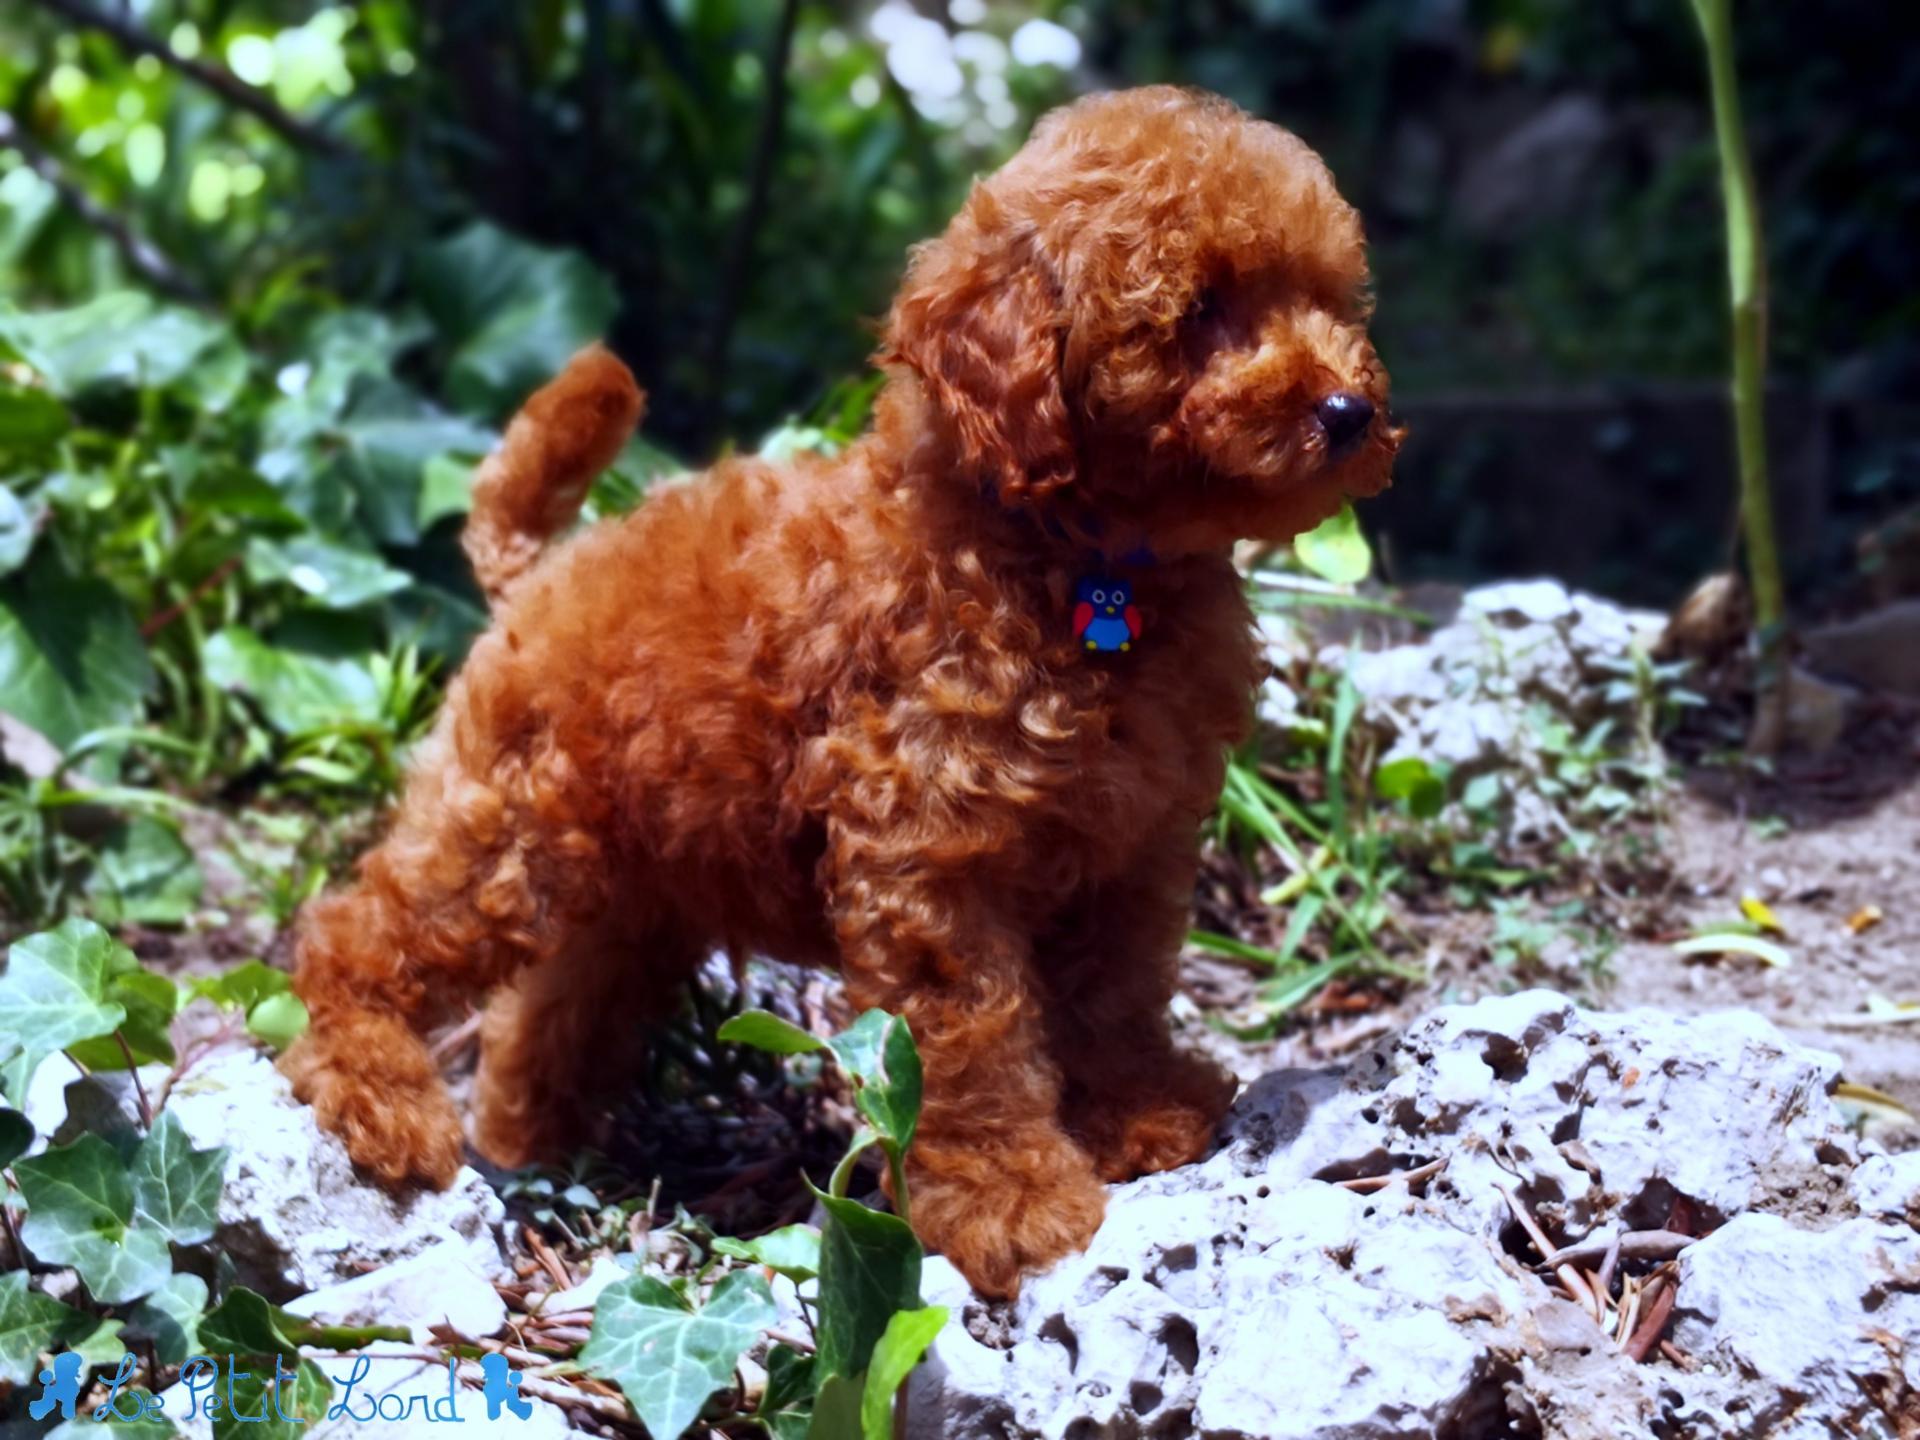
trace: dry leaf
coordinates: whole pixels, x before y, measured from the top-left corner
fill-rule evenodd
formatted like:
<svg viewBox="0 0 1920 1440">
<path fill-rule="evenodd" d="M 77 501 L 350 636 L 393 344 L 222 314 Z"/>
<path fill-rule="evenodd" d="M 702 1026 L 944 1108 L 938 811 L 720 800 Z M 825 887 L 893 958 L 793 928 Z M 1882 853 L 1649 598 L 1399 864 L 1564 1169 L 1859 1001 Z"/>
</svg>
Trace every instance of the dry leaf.
<svg viewBox="0 0 1920 1440">
<path fill-rule="evenodd" d="M 1877 925 L 1885 918 L 1880 907 L 1874 904 L 1866 904 L 1849 917 L 1846 923 L 1850 931 L 1857 935 Z"/>
<path fill-rule="evenodd" d="M 1742 897 L 1739 903 L 1739 908 L 1746 919 L 1762 929 L 1782 936 L 1786 935 L 1786 930 L 1775 914 L 1767 904 L 1756 896 L 1749 894 Z"/>
<path fill-rule="evenodd" d="M 1749 956 L 1773 967 L 1786 967 L 1792 963 L 1790 954 L 1778 944 L 1755 936 L 1733 933 L 1716 933 L 1694 937 L 1675 943 L 1672 948 L 1678 953 L 1687 956 L 1727 954 L 1740 954 Z"/>
</svg>

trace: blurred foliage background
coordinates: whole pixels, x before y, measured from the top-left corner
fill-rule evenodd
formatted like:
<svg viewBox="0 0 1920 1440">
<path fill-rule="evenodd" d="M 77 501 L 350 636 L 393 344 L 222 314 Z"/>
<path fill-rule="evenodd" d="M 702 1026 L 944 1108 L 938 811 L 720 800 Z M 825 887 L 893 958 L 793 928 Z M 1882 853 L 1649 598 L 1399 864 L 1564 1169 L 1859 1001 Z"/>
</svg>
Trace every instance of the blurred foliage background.
<svg viewBox="0 0 1920 1440">
<path fill-rule="evenodd" d="M 163 788 L 130 788 L 90 835 L 102 783 L 309 787 L 324 805 L 382 796 L 481 614 L 454 544 L 469 469 L 518 400 L 587 338 L 608 334 L 653 394 L 647 432 L 594 494 L 601 510 L 631 503 L 651 477 L 738 447 L 836 445 L 864 423 L 873 332 L 910 243 L 940 228 L 973 178 L 1012 152 L 1038 112 L 1085 89 L 1165 79 L 1208 86 L 1292 127 L 1323 152 L 1370 224 L 1379 293 L 1377 339 L 1415 433 L 1395 490 L 1366 515 L 1392 580 L 1550 571 L 1639 600 L 1664 601 L 1728 556 L 1734 505 L 1725 399 L 1725 276 L 1703 57 L 1683 0 L 1195 0 L 1192 4 L 758 0 L 9 0 L 0 18 L 0 662 L 14 784 L 0 792 L 0 874 L 22 914 L 59 909 L 72 884 L 105 885 L 130 916 L 166 916 L 185 852 Z M 1897 585 L 1920 491 L 1916 120 L 1920 13 L 1863 0 L 1738 8 L 1740 64 L 1772 254 L 1775 472 L 1802 599 L 1826 607 Z M 122 857 L 114 874 L 69 863 L 79 843 Z M 290 906 L 304 872 L 275 865 Z"/>
</svg>

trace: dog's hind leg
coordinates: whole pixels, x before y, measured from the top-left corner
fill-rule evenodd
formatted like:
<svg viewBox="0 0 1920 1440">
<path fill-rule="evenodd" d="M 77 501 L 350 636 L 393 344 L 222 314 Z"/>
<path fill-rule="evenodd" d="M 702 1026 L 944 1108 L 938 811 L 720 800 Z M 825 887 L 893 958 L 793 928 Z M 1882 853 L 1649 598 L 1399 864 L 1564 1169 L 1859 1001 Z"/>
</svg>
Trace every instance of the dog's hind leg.
<svg viewBox="0 0 1920 1440">
<path fill-rule="evenodd" d="M 447 1016 L 452 1000 L 482 995 L 526 966 L 551 962 L 605 911 L 606 868 L 592 796 L 559 746 L 505 753 L 473 716 L 468 687 L 456 687 L 436 734 L 423 749 L 389 837 L 363 859 L 357 883 L 314 901 L 301 916 L 295 987 L 311 1013 L 311 1028 L 282 1061 L 299 1097 L 313 1105 L 322 1126 L 342 1137 L 353 1160 L 387 1183 L 450 1183 L 462 1160 L 461 1124 L 421 1033 Z"/>
<path fill-rule="evenodd" d="M 672 1014 L 685 981 L 698 966 L 703 949 L 671 927 L 605 922 L 581 930 L 552 958 L 524 970 L 491 998 L 483 1023 L 481 1062 L 474 1093 L 476 1147 L 494 1163 L 509 1167 L 562 1159 L 592 1139 L 603 1108 L 637 1080 L 646 1051 L 646 1031 Z"/>
</svg>

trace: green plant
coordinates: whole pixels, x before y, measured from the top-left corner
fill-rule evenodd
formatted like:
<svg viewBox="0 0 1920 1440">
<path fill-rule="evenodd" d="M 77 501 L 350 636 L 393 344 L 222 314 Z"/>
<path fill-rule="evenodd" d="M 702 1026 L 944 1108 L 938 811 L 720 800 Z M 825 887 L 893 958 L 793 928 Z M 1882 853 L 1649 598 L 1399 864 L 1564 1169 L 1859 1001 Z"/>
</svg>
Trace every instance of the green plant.
<svg viewBox="0 0 1920 1440">
<path fill-rule="evenodd" d="M 1407 939 L 1392 909 L 1391 894 L 1406 876 L 1374 805 L 1376 774 L 1364 747 L 1356 744 L 1353 726 L 1359 694 L 1343 679 L 1337 688 L 1324 732 L 1324 798 L 1316 803 L 1291 799 L 1261 771 L 1254 751 L 1238 755 L 1229 762 L 1216 828 L 1223 843 L 1268 848 L 1290 873 L 1260 896 L 1268 906 L 1292 906 L 1281 943 L 1272 950 L 1199 929 L 1189 937 L 1196 946 L 1267 971 L 1256 993 L 1267 1018 L 1259 1030 L 1268 1030 L 1334 978 L 1353 972 L 1419 981 L 1425 972 L 1388 957 L 1384 942 L 1389 933 Z M 1410 814 L 1426 811 L 1436 800 L 1435 776 L 1423 766 L 1402 765 L 1386 771 L 1390 801 Z M 1309 941 L 1322 958 L 1308 960 Z"/>
<path fill-rule="evenodd" d="M 332 1387 L 314 1362 L 300 1357 L 301 1345 L 334 1348 L 408 1337 L 404 1328 L 327 1326 L 289 1314 L 236 1284 L 209 1308 L 210 1288 L 197 1274 L 174 1268 L 177 1253 L 201 1251 L 198 1269 L 209 1266 L 227 1152 L 194 1147 L 176 1118 L 132 1076 L 137 1117 L 127 1124 L 109 1106 L 87 1109 L 93 1128 L 31 1156 L 35 1129 L 18 1109 L 38 1068 L 60 1056 L 80 1074 L 176 1060 L 168 1026 L 183 996 L 171 980 L 143 969 L 128 950 L 91 921 L 73 919 L 12 944 L 0 983 L 0 1093 L 13 1108 L 0 1109 L 0 1163 L 7 1171 L 7 1269 L 0 1277 L 0 1381 L 29 1385 L 43 1353 L 71 1347 L 133 1405 L 202 1351 L 237 1356 L 236 1366 L 291 1365 L 292 1394 L 282 1402 L 308 1418 L 319 1414 Z M 256 1431 L 247 1417 L 261 1415 L 270 1379 L 249 1371 L 237 1375 L 233 1408 L 214 1417 L 213 1433 L 222 1440 L 244 1434 L 297 1433 L 278 1422 Z M 254 996 L 251 1018 L 278 988 L 255 968 L 243 967 L 198 992 Z M 82 1287 L 67 1303 L 34 1288 L 28 1259 L 44 1267 L 71 1266 Z"/>
<path fill-rule="evenodd" d="M 725 1022 L 717 1037 L 783 1056 L 823 1051 L 833 1055 L 852 1085 L 862 1124 L 817 1200 L 826 1215 L 821 1228 L 795 1224 L 751 1240 L 714 1239 L 711 1259 L 694 1275 L 670 1283 L 642 1273 L 614 1283 L 600 1299 L 582 1363 L 619 1385 L 651 1434 L 669 1440 L 685 1432 L 715 1393 L 729 1386 L 740 1358 L 773 1323 L 777 1312 L 762 1269 L 817 1289 L 803 1304 L 812 1333 L 811 1350 L 779 1338 L 766 1355 L 767 1385 L 753 1417 L 778 1440 L 890 1440 L 896 1391 L 946 1320 L 944 1308 L 924 1306 L 918 1298 L 922 1250 L 910 1227 L 905 1160 L 919 1117 L 922 1081 L 919 1057 L 904 1019 L 869 1010 L 845 1031 L 823 1040 L 765 1011 L 749 1010 Z M 858 1160 L 873 1147 L 883 1156 L 897 1213 L 871 1209 L 848 1194 Z M 724 1269 L 701 1304 L 694 1291 L 725 1260 L 762 1268 Z"/>
<path fill-rule="evenodd" d="M 1784 741 L 1788 707 L 1787 618 L 1782 570 L 1775 538 L 1772 498 L 1768 480 L 1764 408 L 1767 296 L 1764 237 L 1753 170 L 1742 120 L 1730 0 L 1691 0 L 1706 48 L 1725 219 L 1732 330 L 1732 400 L 1739 475 L 1740 510 L 1753 597 L 1758 646 L 1756 709 L 1748 747 L 1757 754 L 1772 755 Z"/>
</svg>

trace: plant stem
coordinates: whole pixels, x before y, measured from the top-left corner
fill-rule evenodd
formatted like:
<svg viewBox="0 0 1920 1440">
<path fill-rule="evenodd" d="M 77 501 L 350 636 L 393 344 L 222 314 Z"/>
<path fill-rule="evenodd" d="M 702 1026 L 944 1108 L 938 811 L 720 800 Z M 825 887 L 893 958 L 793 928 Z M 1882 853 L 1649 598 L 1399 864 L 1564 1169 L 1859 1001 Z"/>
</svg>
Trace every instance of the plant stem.
<svg viewBox="0 0 1920 1440">
<path fill-rule="evenodd" d="M 1764 244 L 1754 177 L 1743 125 L 1735 63 L 1730 0 L 1691 0 L 1706 44 L 1726 222 L 1732 318 L 1733 378 L 1732 393 L 1743 528 L 1754 601 L 1758 648 L 1755 715 L 1749 738 L 1749 750 L 1762 755 L 1775 753 L 1784 739 L 1788 698 L 1786 610 L 1768 476 L 1763 409 L 1767 306 Z"/>
</svg>

